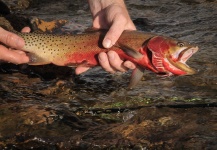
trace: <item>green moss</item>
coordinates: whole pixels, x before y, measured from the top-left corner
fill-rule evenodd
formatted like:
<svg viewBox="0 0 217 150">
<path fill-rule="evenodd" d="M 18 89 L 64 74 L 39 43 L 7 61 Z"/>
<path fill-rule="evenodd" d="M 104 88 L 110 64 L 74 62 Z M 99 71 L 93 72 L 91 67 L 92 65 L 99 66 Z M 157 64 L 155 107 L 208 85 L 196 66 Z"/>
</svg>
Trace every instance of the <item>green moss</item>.
<svg viewBox="0 0 217 150">
<path fill-rule="evenodd" d="M 168 100 L 171 101 L 181 101 L 179 100 L 186 102 L 193 102 L 200 101 L 203 99 L 199 98 L 195 98 L 197 97 L 193 98 L 187 98 L 186 100 L 186 98 L 172 97 Z"/>
<path fill-rule="evenodd" d="M 120 107 L 124 106 L 124 103 L 122 102 L 117 102 L 112 104 L 111 103 L 111 107 Z"/>
</svg>

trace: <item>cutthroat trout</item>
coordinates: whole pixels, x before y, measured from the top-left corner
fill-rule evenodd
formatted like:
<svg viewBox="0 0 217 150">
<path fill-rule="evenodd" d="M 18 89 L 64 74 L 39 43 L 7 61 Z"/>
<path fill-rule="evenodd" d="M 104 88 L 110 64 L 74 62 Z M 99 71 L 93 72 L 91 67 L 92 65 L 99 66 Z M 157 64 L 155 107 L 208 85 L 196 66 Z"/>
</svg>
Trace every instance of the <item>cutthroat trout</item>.
<svg viewBox="0 0 217 150">
<path fill-rule="evenodd" d="M 165 76 L 178 75 L 190 75 L 195 73 L 195 70 L 189 67 L 186 62 L 198 49 L 198 47 L 185 42 L 162 36 L 150 33 L 146 33 L 138 31 L 124 31 L 117 42 L 112 48 L 108 49 L 103 48 L 101 44 L 104 37 L 107 31 L 97 31 L 93 32 L 89 32 L 84 34 L 72 35 L 55 35 L 49 34 L 27 33 L 18 33 L 25 41 L 25 45 L 22 50 L 29 53 L 29 55 L 31 62 L 28 63 L 31 65 L 41 65 L 53 63 L 53 64 L 61 66 L 72 66 L 74 67 L 80 65 L 92 67 L 100 64 L 98 62 L 97 55 L 101 52 L 106 52 L 112 50 L 117 52 L 121 59 L 130 61 L 136 64 L 137 68 L 133 71 L 130 82 L 129 87 L 131 88 L 137 84 L 141 79 L 143 75 L 144 70 L 150 70 L 154 72 Z"/>
</svg>

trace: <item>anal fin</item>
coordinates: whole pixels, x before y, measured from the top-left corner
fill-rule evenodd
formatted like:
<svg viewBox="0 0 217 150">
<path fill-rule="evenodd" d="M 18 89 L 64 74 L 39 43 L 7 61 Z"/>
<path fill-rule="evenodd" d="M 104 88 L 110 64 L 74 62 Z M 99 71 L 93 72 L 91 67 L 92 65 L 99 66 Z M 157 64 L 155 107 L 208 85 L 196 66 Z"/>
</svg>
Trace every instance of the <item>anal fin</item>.
<svg viewBox="0 0 217 150">
<path fill-rule="evenodd" d="M 131 77 L 130 84 L 129 82 L 128 88 L 131 89 L 136 85 L 137 85 L 139 81 L 141 81 L 142 78 L 144 73 L 144 69 L 142 69 L 142 68 L 137 66 L 137 68 L 133 70 Z"/>
</svg>

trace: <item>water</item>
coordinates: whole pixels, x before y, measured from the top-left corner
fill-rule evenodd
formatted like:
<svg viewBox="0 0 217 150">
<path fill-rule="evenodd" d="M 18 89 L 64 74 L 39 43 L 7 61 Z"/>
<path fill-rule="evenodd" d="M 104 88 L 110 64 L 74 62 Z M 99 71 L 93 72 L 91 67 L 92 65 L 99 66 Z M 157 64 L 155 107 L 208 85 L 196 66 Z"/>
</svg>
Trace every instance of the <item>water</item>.
<svg viewBox="0 0 217 150">
<path fill-rule="evenodd" d="M 152 1 L 147 1 L 137 0 L 135 1 L 126 1 L 130 14 L 136 25 L 138 30 L 156 33 L 169 36 L 194 43 L 199 46 L 199 51 L 187 62 L 190 66 L 198 70 L 198 74 L 193 76 L 177 77 L 162 79 L 151 73 L 147 73 L 146 77 L 147 79 L 138 86 L 134 90 L 130 92 L 134 95 L 138 95 L 138 93 L 143 93 L 145 97 L 157 98 L 161 97 L 163 99 L 170 97 L 177 97 L 180 99 L 201 99 L 211 101 L 216 99 L 216 91 L 217 87 L 216 74 L 216 65 L 217 61 L 216 54 L 216 40 L 217 36 L 216 34 L 217 26 L 216 28 L 217 20 L 216 1 L 205 1 L 201 0 L 189 1 L 186 0 L 172 1 L 167 0 L 158 2 L 158 0 Z M 56 10 L 60 12 L 56 15 L 55 13 L 55 18 L 60 19 L 65 19 L 70 20 L 69 23 L 64 26 L 63 29 L 68 30 L 76 30 L 81 32 L 91 26 L 91 22 L 92 20 L 89 11 L 88 6 L 86 2 L 75 1 L 71 2 L 63 1 L 60 6 L 58 2 L 49 5 L 51 11 L 44 11 L 49 6 L 41 4 L 40 9 L 34 8 L 26 11 L 31 15 L 39 17 L 51 21 Z M 103 71 L 100 82 L 106 80 L 103 78 L 104 74 Z M 89 78 L 89 80 L 94 80 L 96 79 Z M 147 90 L 150 89 L 151 93 Z"/>
<path fill-rule="evenodd" d="M 217 13 L 216 9 L 217 7 L 216 2 L 192 1 L 149 1 L 151 2 L 143 1 L 138 1 L 138 5 L 129 1 L 130 8 L 138 8 L 138 11 L 130 10 L 133 19 L 137 21 L 139 17 L 139 19 L 148 22 L 144 28 L 140 22 L 138 29 L 141 29 L 168 35 L 174 37 L 194 43 L 198 45 L 200 49 L 198 53 L 193 56 L 189 61 L 188 64 L 198 70 L 198 74 L 193 76 L 185 77 L 179 77 L 167 80 L 169 82 L 173 82 L 173 85 L 168 87 L 163 84 L 165 81 L 162 82 L 153 78 L 152 82 L 152 86 L 148 84 L 149 89 L 159 92 L 162 88 L 160 95 L 173 95 L 182 98 L 186 96 L 189 97 L 201 98 L 202 99 L 216 100 L 217 90 L 216 92 L 217 86 L 216 78 L 217 72 L 217 68 L 216 47 L 217 29 L 216 25 L 217 21 Z"/>
<path fill-rule="evenodd" d="M 0 77 L 1 82 L 0 87 L 0 114 L 1 119 L 0 141 L 5 144 L 0 144 L 0 148 L 6 146 L 13 148 L 14 145 L 21 149 L 30 147 L 37 148 L 58 147 L 64 149 L 73 147 L 84 148 L 111 147 L 115 145 L 120 148 L 142 148 L 154 149 L 158 148 L 167 149 L 170 147 L 177 149 L 184 148 L 195 149 L 195 147 L 202 149 L 205 147 L 212 149 L 216 149 L 216 144 L 214 144 L 217 139 L 216 127 L 217 115 L 216 107 L 217 93 L 217 41 L 217 1 L 213 0 L 166 0 L 162 1 L 156 0 L 136 0 L 134 1 L 126 0 L 129 12 L 138 30 L 156 33 L 180 39 L 194 43 L 199 46 L 199 51 L 188 60 L 187 64 L 198 71 L 197 75 L 163 78 L 158 76 L 151 72 L 147 71 L 143 79 L 135 89 L 127 91 L 125 89 L 128 83 L 131 72 L 119 75 L 111 75 L 102 70 L 100 67 L 92 69 L 83 75 L 74 77 L 74 75 L 70 68 L 58 67 L 51 65 L 38 67 L 6 65 L 6 64 L 0 66 L 1 70 Z M 86 1 L 69 1 L 65 0 L 51 3 L 35 3 L 33 7 L 21 12 L 15 12 L 21 15 L 36 17 L 46 20 L 63 19 L 69 20 L 67 24 L 62 28 L 62 31 L 80 33 L 90 26 L 92 21 Z"/>
</svg>

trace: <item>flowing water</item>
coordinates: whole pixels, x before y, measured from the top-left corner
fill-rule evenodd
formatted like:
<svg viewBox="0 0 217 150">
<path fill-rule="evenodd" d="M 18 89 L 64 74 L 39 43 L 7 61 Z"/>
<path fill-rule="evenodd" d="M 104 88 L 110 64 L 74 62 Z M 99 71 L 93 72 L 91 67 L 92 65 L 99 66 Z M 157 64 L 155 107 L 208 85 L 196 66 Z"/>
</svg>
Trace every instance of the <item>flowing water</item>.
<svg viewBox="0 0 217 150">
<path fill-rule="evenodd" d="M 111 148 L 117 147 L 120 148 L 139 149 L 143 148 L 152 149 L 168 149 L 172 148 L 179 149 L 215 149 L 217 137 L 217 50 L 217 0 L 166 0 L 162 1 L 156 0 L 125 0 L 130 14 L 138 30 L 157 33 L 163 35 L 169 36 L 193 43 L 199 46 L 199 51 L 190 58 L 187 63 L 198 71 L 196 75 L 164 78 L 158 76 L 148 71 L 146 73 L 143 80 L 132 90 L 126 90 L 130 75 L 130 71 L 124 74 L 114 75 L 108 74 L 99 67 L 94 68 L 80 76 L 75 76 L 71 68 L 63 67 L 59 67 L 52 65 L 34 67 L 22 65 L 18 66 L 7 64 L 1 64 L 0 81 L 0 105 L 1 128 L 0 135 L 0 148 L 19 149 L 38 148 L 53 149 L 88 148 L 92 149 Z M 56 0 L 55 2 L 50 2 L 42 3 L 38 1 L 29 9 L 15 13 L 23 16 L 34 17 L 46 20 L 63 19 L 69 21 L 57 32 L 61 32 L 81 33 L 87 28 L 91 26 L 92 21 L 87 2 L 78 0 L 72 1 L 65 0 L 61 1 Z"/>
</svg>

